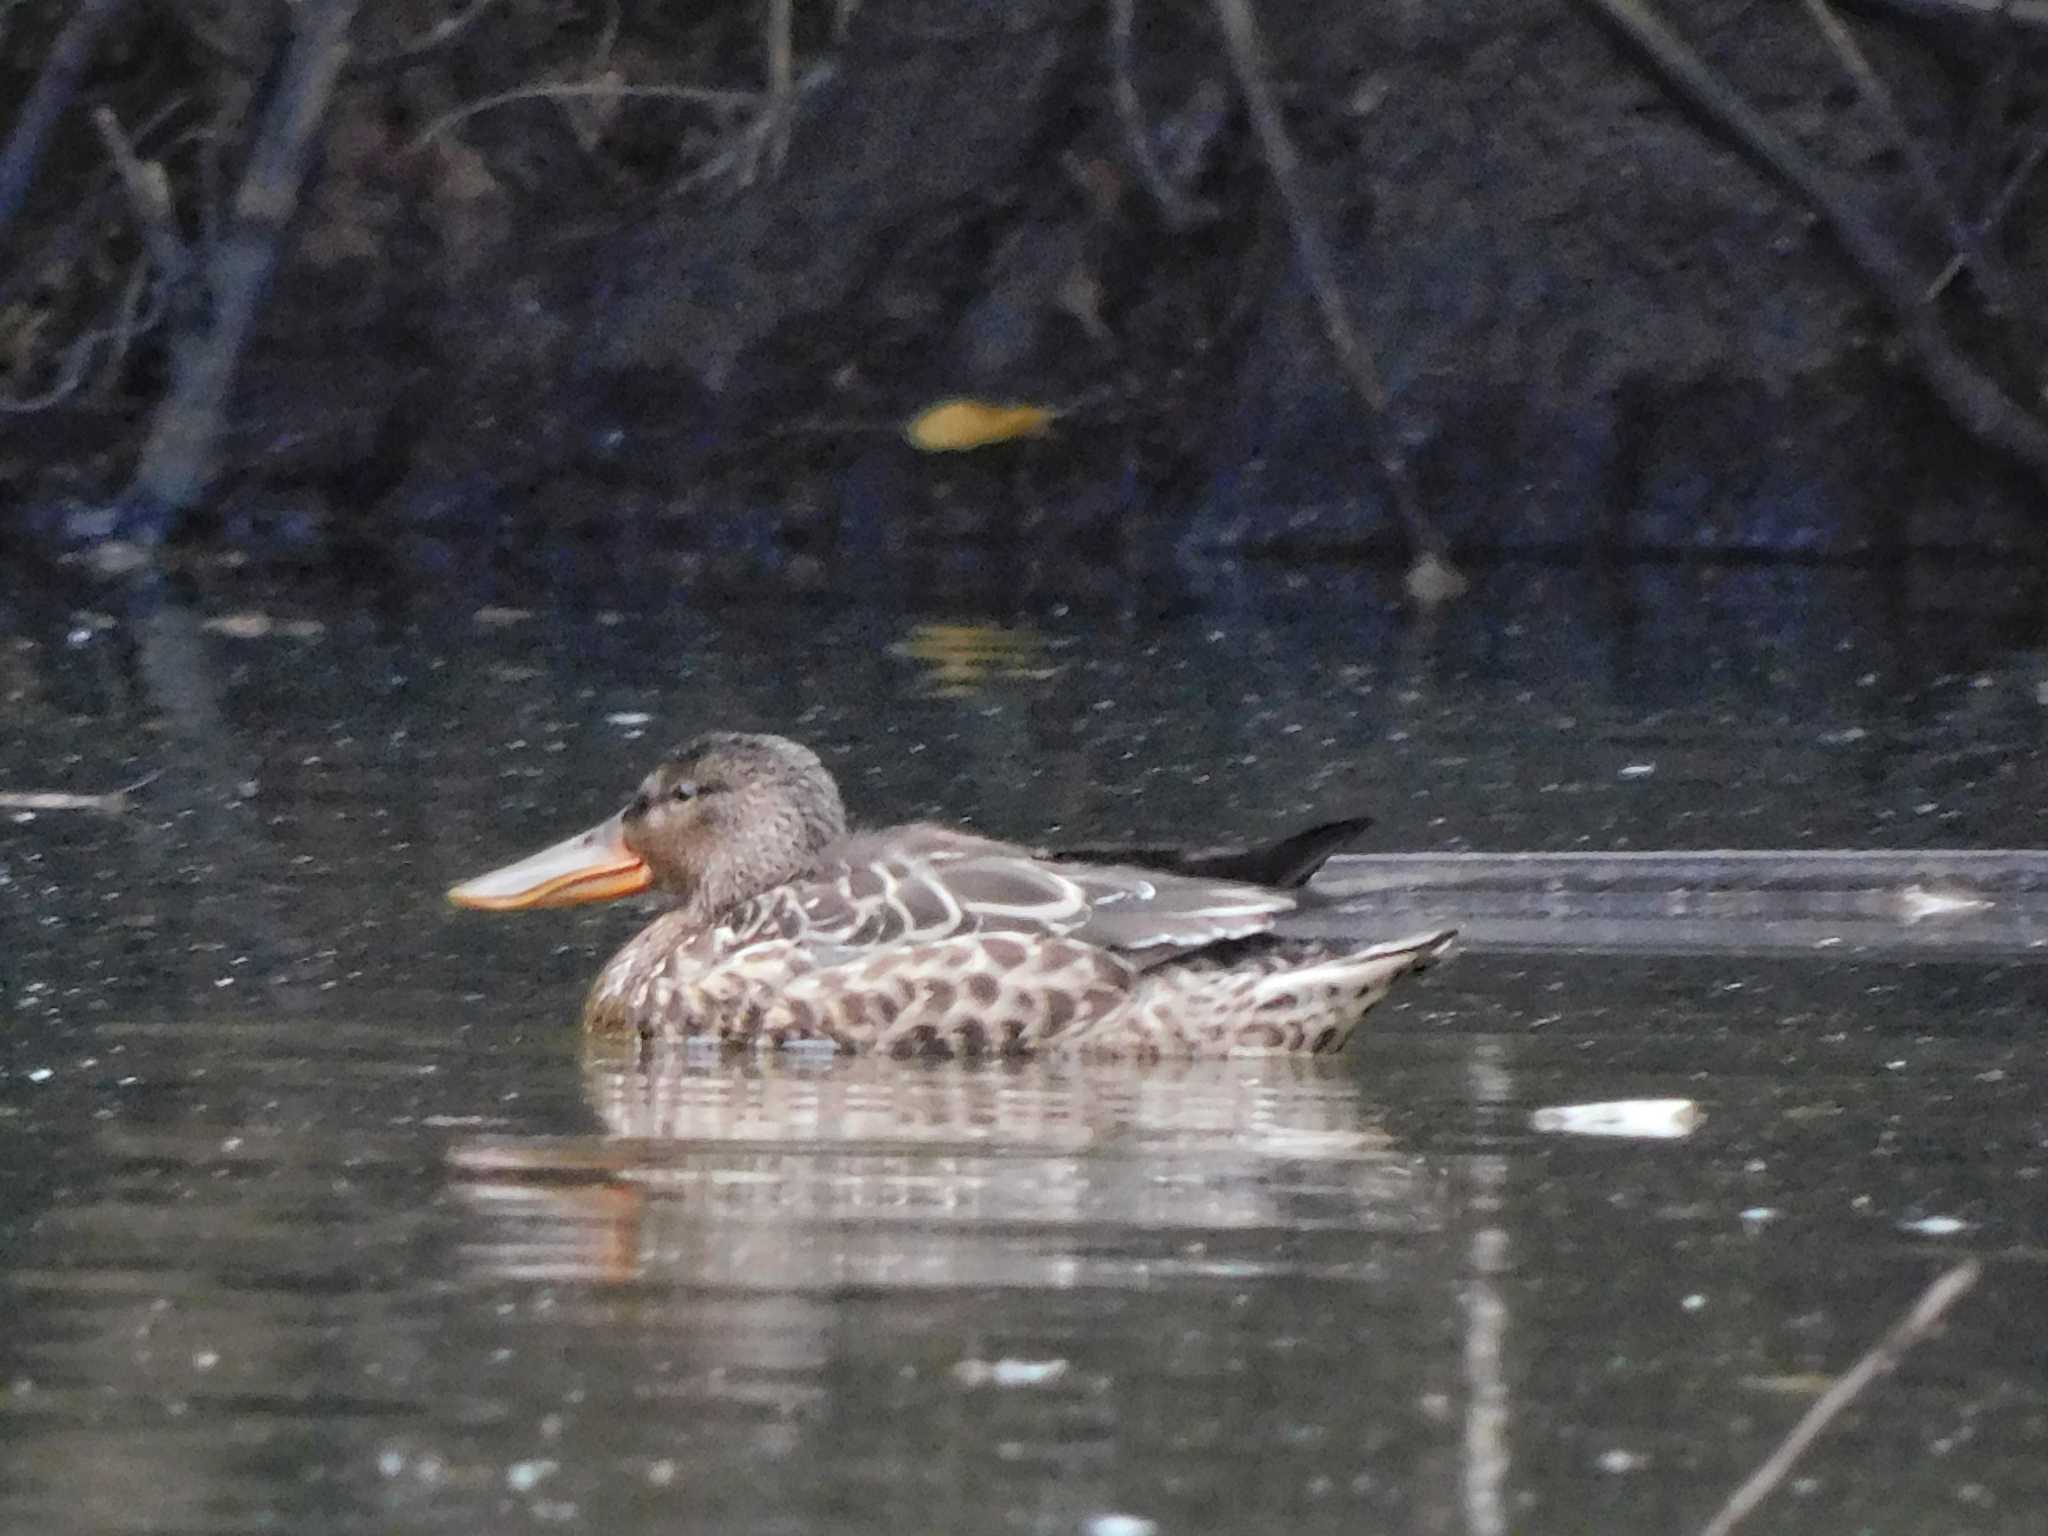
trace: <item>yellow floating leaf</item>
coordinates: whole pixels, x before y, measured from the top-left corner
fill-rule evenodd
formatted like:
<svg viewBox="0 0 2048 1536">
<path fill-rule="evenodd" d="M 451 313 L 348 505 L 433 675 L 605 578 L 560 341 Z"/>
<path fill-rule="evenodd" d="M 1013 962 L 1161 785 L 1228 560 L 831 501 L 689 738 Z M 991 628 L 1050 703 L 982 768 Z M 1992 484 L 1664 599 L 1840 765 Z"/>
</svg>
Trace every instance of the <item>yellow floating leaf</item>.
<svg viewBox="0 0 2048 1536">
<path fill-rule="evenodd" d="M 907 421 L 903 433 L 911 445 L 925 452 L 966 451 L 1021 438 L 1046 436 L 1059 412 L 1047 406 L 1013 403 L 999 403 L 968 398 L 957 398 L 933 404 Z"/>
</svg>

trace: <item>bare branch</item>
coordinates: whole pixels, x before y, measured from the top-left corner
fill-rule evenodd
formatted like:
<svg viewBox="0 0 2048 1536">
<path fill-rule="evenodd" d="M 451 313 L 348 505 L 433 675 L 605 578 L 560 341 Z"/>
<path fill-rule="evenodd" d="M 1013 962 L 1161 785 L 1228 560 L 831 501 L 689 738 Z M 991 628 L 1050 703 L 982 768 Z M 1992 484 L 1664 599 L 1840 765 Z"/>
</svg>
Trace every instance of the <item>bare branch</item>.
<svg viewBox="0 0 2048 1536">
<path fill-rule="evenodd" d="M 404 69 L 451 43 L 500 0 L 472 0 L 468 6 L 438 22 L 426 32 L 383 53 L 353 58 L 345 68 L 345 77 L 356 78 Z M 244 75 L 256 75 L 266 66 L 263 58 L 246 52 L 209 23 L 198 11 L 195 0 L 166 0 L 173 13 L 189 35 L 208 55 Z"/>
<path fill-rule="evenodd" d="M 159 161 L 142 162 L 127 140 L 112 109 L 102 106 L 94 110 L 93 123 L 116 169 L 152 260 L 166 283 L 174 284 L 183 280 L 191 265 L 191 254 L 178 229 L 168 179 Z"/>
<path fill-rule="evenodd" d="M 187 34 L 202 50 L 216 61 L 245 76 L 254 76 L 264 69 L 264 59 L 246 52 L 220 31 L 201 13 L 195 0 L 165 0 L 168 9 Z"/>
<path fill-rule="evenodd" d="M 1170 229 L 1185 230 L 1202 221 L 1205 211 L 1183 197 L 1166 173 L 1154 151 L 1135 83 L 1132 67 L 1135 0 L 1109 0 L 1109 43 L 1113 99 L 1131 159 Z"/>
<path fill-rule="evenodd" d="M 792 93 L 794 81 L 793 0 L 770 0 L 767 25 L 768 87 L 771 99 L 778 103 L 786 102 Z"/>
<path fill-rule="evenodd" d="M 1996 231 L 2048 155 L 2048 129 L 2036 132 L 2027 150 L 1984 214 L 1983 224 L 1987 236 Z"/>
<path fill-rule="evenodd" d="M 467 7 L 445 18 L 420 36 L 387 52 L 367 56 L 351 62 L 345 71 L 348 77 L 377 74 L 407 67 L 450 43 L 500 0 L 472 0 Z"/>
<path fill-rule="evenodd" d="M 1940 1275 L 1922 1294 L 1909 1311 L 1880 1340 L 1827 1388 L 1778 1445 L 1701 1529 L 1700 1536 L 1726 1536 L 1780 1484 L 1811 1444 L 1879 1375 L 1895 1368 L 1906 1352 L 1933 1331 L 1943 1317 L 1981 1278 L 1982 1264 L 1972 1258 Z"/>
<path fill-rule="evenodd" d="M 0 393 L 0 414 L 33 414 L 55 406 L 77 391 L 88 374 L 93 350 L 108 337 L 102 330 L 92 330 L 75 339 L 67 350 L 50 387 L 39 395 L 20 397 Z"/>
<path fill-rule="evenodd" d="M 247 170 L 237 191 L 229 231 L 208 262 L 207 282 L 213 302 L 210 330 L 180 339 L 171 394 L 159 405 L 129 495 L 154 517 L 181 510 L 202 492 L 211 474 L 214 451 L 237 367 L 299 194 L 312 151 L 348 51 L 348 36 L 360 0 L 304 0 L 284 71 L 265 108 Z"/>
<path fill-rule="evenodd" d="M 677 177 L 666 189 L 666 196 L 677 196 L 730 176 L 737 182 L 752 164 L 757 164 L 762 154 L 757 142 L 776 127 L 771 113 L 760 112 L 743 128 L 728 135 L 722 146 L 689 171 Z M 839 68 L 830 58 L 816 63 L 804 70 L 795 83 L 794 98 L 800 100 L 836 77 Z"/>
<path fill-rule="evenodd" d="M 1903 157 L 1920 196 L 1930 212 L 1946 227 L 1954 246 L 1975 273 L 1989 307 L 1995 314 L 2011 311 L 2013 295 L 2010 277 L 1991 255 L 1978 231 L 1966 220 L 1919 141 L 1909 131 L 1891 93 L 1856 40 L 1825 0 L 1803 0 L 1804 6 L 1862 96 L 1877 115 L 1894 146 Z"/>
<path fill-rule="evenodd" d="M 1447 541 L 1425 514 L 1404 465 L 1392 445 L 1388 395 L 1372 356 L 1347 311 L 1333 253 L 1319 229 L 1301 173 L 1298 153 L 1289 137 L 1268 78 L 1263 44 L 1248 0 L 1215 0 L 1215 7 L 1266 166 L 1279 193 L 1303 271 L 1312 292 L 1333 354 L 1368 415 L 1367 424 L 1375 455 L 1409 539 L 1418 570 L 1426 564 L 1441 571 L 1440 585 L 1461 585 L 1449 563 Z"/>
<path fill-rule="evenodd" d="M 1972 98 L 1949 180 L 1956 188 L 1955 198 L 1967 209 L 1981 209 L 1990 192 L 1996 161 L 2009 139 L 2008 125 L 2021 64 L 2028 52 L 2023 34 L 2008 25 L 1992 22 L 1977 24 L 1973 29 L 1986 35 L 1979 52 L 1985 63 Z"/>
<path fill-rule="evenodd" d="M 1923 298 L 1924 287 L 1903 258 L 1829 182 L 1806 155 L 1743 100 L 1640 0 L 1581 0 L 1632 41 L 1669 85 L 1716 122 L 1755 163 L 1813 207 L 1829 226 L 1838 244 L 1890 307 L 1928 385 L 1966 431 L 2048 477 L 2048 425 L 2021 406 L 1954 345 Z"/>
<path fill-rule="evenodd" d="M 2048 0 L 1856 0 L 1861 6 L 1921 17 L 1973 23 L 1982 21 L 2001 20 L 2029 29 L 2048 29 Z"/>
<path fill-rule="evenodd" d="M 4 231 L 20 208 L 35 177 L 47 138 L 72 98 L 100 33 L 118 16 L 130 0 L 83 0 L 58 36 L 43 69 L 22 106 L 14 128 L 0 154 L 0 234 Z"/>
<path fill-rule="evenodd" d="M 145 316 L 142 308 L 145 295 L 150 293 L 150 261 L 138 260 L 133 265 L 119 303 L 108 356 L 101 370 L 94 397 L 103 400 L 111 396 L 120 382 L 129 351 L 135 339 L 153 327 L 165 307 L 161 301 L 153 305 L 155 316 Z M 170 291 L 170 284 L 160 278 L 154 293 L 159 298 Z"/>
<path fill-rule="evenodd" d="M 103 345 L 114 343 L 101 377 L 111 380 L 116 374 L 134 338 L 156 328 L 167 310 L 165 283 L 147 284 L 148 263 L 138 260 L 117 304 L 111 324 L 90 328 L 77 336 L 66 350 L 50 387 L 38 395 L 23 397 L 0 394 L 0 415 L 32 414 L 54 407 L 78 391 L 92 372 L 94 356 Z M 148 297 L 147 307 L 141 307 L 144 293 Z"/>
<path fill-rule="evenodd" d="M 764 26 L 767 61 L 767 93 L 760 106 L 759 119 L 742 142 L 735 179 L 741 187 L 751 185 L 764 167 L 772 174 L 778 171 L 786 155 L 794 112 L 793 0 L 769 0 Z"/>
<path fill-rule="evenodd" d="M 2048 156 L 2048 130 L 2037 130 L 2019 161 L 1988 206 L 1980 222 L 1981 239 L 1992 240 L 2019 197 Z M 1938 296 L 1959 275 L 1966 258 L 1959 254 L 1953 257 L 1929 286 L 1927 297 L 1931 299 Z"/>
</svg>

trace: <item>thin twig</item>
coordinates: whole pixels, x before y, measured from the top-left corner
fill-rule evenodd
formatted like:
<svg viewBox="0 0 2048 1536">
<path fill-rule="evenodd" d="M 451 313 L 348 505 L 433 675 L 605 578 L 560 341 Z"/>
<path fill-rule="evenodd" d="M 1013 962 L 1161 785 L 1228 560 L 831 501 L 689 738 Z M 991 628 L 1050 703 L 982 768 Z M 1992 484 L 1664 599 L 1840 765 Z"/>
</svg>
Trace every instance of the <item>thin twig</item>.
<svg viewBox="0 0 2048 1536">
<path fill-rule="evenodd" d="M 759 113 L 743 128 L 726 135 L 723 145 L 697 165 L 673 180 L 664 190 L 664 196 L 675 197 L 730 176 L 737 182 L 748 166 L 757 162 L 760 154 L 757 140 L 773 127 L 772 119 L 765 113 Z M 805 69 L 795 83 L 794 96 L 799 100 L 838 77 L 839 67 L 833 59 L 825 58 Z"/>
<path fill-rule="evenodd" d="M 1301 173 L 1298 153 L 1289 137 L 1269 79 L 1261 37 L 1248 0 L 1214 0 L 1231 60 L 1269 173 L 1279 193 L 1303 271 L 1315 299 L 1327 340 L 1344 374 L 1367 411 L 1369 433 L 1374 452 L 1409 540 L 1418 570 L 1427 562 L 1452 576 L 1446 539 L 1425 514 L 1404 464 L 1393 447 L 1388 395 L 1372 356 L 1347 311 L 1333 253 L 1321 233 Z"/>
<path fill-rule="evenodd" d="M 6 228 L 20 208 L 34 180 L 45 143 L 74 94 L 98 37 L 115 19 L 130 0 L 83 0 L 55 41 L 46 62 L 22 106 L 12 132 L 0 152 L 0 233 Z"/>
<path fill-rule="evenodd" d="M 1923 1293 L 1906 1315 L 1822 1393 L 1768 1457 L 1754 1470 L 1701 1529 L 1700 1536 L 1726 1536 L 1778 1486 L 1813 1442 L 1879 1375 L 1894 1368 L 1910 1348 L 1928 1335 L 1952 1306 L 1978 1282 L 1982 1272 L 1981 1262 L 1972 1258 L 1940 1275 Z"/>
<path fill-rule="evenodd" d="M 56 406 L 78 390 L 87 375 L 94 350 L 108 337 L 109 332 L 94 328 L 73 341 L 58 366 L 54 382 L 40 394 L 25 397 L 0 392 L 0 415 L 22 415 L 35 414 Z"/>
<path fill-rule="evenodd" d="M 588 105 L 585 97 L 566 97 L 561 99 L 561 111 L 578 143 L 586 153 L 594 152 L 617 115 L 619 98 L 614 94 L 599 98 L 596 105 Z M 614 50 L 622 20 L 619 0 L 607 0 L 605 19 L 586 65 L 578 78 L 587 83 L 624 85 L 624 77 L 611 68 Z"/>
<path fill-rule="evenodd" d="M 622 15 L 619 0 L 608 0 L 606 16 L 588 66 L 589 73 L 594 77 L 609 68 L 622 24 Z"/>
<path fill-rule="evenodd" d="M 117 178 L 110 171 L 71 192 L 70 208 L 61 221 L 29 250 L 11 258 L 0 268 L 0 309 L 19 301 L 21 295 L 44 280 L 51 271 L 69 269 L 89 243 L 103 236 L 104 222 L 115 215 Z"/>
<path fill-rule="evenodd" d="M 778 106 L 786 106 L 792 93 L 794 83 L 793 0 L 770 0 L 767 26 L 767 78 L 770 102 Z"/>
<path fill-rule="evenodd" d="M 1963 215 L 1918 139 L 1908 129 L 1892 94 L 1852 34 L 1825 0 L 1802 0 L 1806 10 L 1866 102 L 1876 114 L 1905 163 L 1927 209 L 1944 224 L 1957 251 L 1968 260 L 1993 314 L 2007 313 L 2012 307 L 2012 284 L 2002 266 L 1994 260 L 1980 234 Z"/>
<path fill-rule="evenodd" d="M 190 268 L 191 254 L 177 227 L 168 178 L 160 161 L 142 161 L 126 138 L 112 109 L 101 105 L 91 117 L 120 179 L 150 255 L 165 282 L 179 283 Z"/>
<path fill-rule="evenodd" d="M 2027 150 L 1986 211 L 1982 222 L 1987 236 L 1994 233 L 2008 215 L 2012 207 L 2048 155 L 2048 130 L 2039 130 Z"/>
<path fill-rule="evenodd" d="M 769 0 L 764 25 L 766 64 L 766 93 L 752 131 L 743 139 L 735 179 L 740 186 L 751 186 L 764 166 L 771 175 L 777 172 L 786 157 L 794 108 L 795 83 L 793 33 L 793 0 Z"/>
<path fill-rule="evenodd" d="M 587 97 L 650 98 L 683 101 L 727 111 L 743 108 L 758 100 L 757 93 L 675 85 L 636 85 L 605 81 L 537 83 L 490 95 L 456 108 L 435 119 L 410 142 L 409 149 L 419 150 L 460 122 L 484 112 L 519 101 Z"/>
<path fill-rule="evenodd" d="M 345 66 L 345 78 L 355 78 L 410 66 L 427 55 L 444 47 L 467 29 L 499 0 L 473 0 L 467 7 L 443 19 L 418 37 L 383 53 L 366 55 Z"/>
<path fill-rule="evenodd" d="M 121 297 L 112 344 L 93 394 L 94 399 L 104 400 L 110 397 L 119 385 L 128 354 L 134 340 L 153 326 L 153 322 L 142 314 L 144 295 L 149 292 L 150 261 L 138 258 L 134 263 Z M 160 280 L 157 291 L 160 295 L 169 286 Z"/>
<path fill-rule="evenodd" d="M 1806 155 L 1743 100 L 1692 49 L 1653 14 L 1643 0 L 1581 0 L 1634 42 L 1666 82 L 1717 123 L 1756 164 L 1811 205 L 1825 220 L 1844 252 L 1890 306 L 1926 383 L 1966 432 L 2048 477 L 2048 425 L 2021 406 L 1954 345 L 1923 298 L 1924 286 L 1902 257 L 1830 183 Z"/>
<path fill-rule="evenodd" d="M 1135 0 L 1110 0 L 1109 11 L 1109 44 L 1113 100 L 1132 161 L 1170 229 L 1186 230 L 1201 220 L 1201 211 L 1182 196 L 1167 175 L 1154 150 L 1136 87 L 1132 68 Z"/>
<path fill-rule="evenodd" d="M 1977 55 L 1985 63 L 1966 119 L 1951 181 L 1957 186 L 1957 199 L 1965 208 L 1982 207 L 1995 177 L 1995 162 L 2008 140 L 2008 121 L 2020 66 L 2027 53 L 2024 36 L 2011 26 L 1991 21 L 1978 24 L 1975 29 L 1986 35 Z"/>
<path fill-rule="evenodd" d="M 2048 129 L 2036 129 L 2014 169 L 1990 200 L 1977 224 L 1979 238 L 1986 242 L 1992 241 L 2017 200 L 2048 154 Z M 1939 296 L 1961 271 L 1965 258 L 1959 254 L 1952 258 L 1929 286 L 1927 296 L 1929 301 Z"/>
<path fill-rule="evenodd" d="M 344 77 L 352 79 L 406 68 L 453 41 L 500 0 L 472 0 L 467 7 L 441 20 L 422 34 L 387 51 L 351 59 L 344 67 Z M 174 16 L 203 51 L 244 76 L 258 75 L 265 66 L 264 58 L 244 51 L 199 14 L 194 0 L 168 0 Z"/>
<path fill-rule="evenodd" d="M 116 367 L 134 337 L 148 333 L 162 321 L 167 308 L 165 283 L 143 284 L 149 302 L 139 315 L 134 312 L 134 282 L 132 278 L 116 307 L 113 323 L 88 329 L 76 337 L 67 349 L 49 388 L 37 396 L 21 397 L 0 393 L 0 415 L 36 414 L 60 403 L 81 388 L 91 371 L 94 355 L 103 344 L 115 342 L 112 366 Z M 137 263 L 136 276 L 146 276 L 147 263 Z"/>
<path fill-rule="evenodd" d="M 31 250 L 0 268 L 0 310 L 16 300 L 51 271 L 76 266 L 88 241 L 98 239 L 109 216 L 120 177 L 109 167 L 72 192 L 70 212 Z M 187 105 L 187 97 L 178 93 L 136 127 L 135 140 L 141 143 Z M 166 157 L 197 134 L 198 130 L 187 129 L 156 152 L 159 158 Z"/>
<path fill-rule="evenodd" d="M 259 74 L 264 65 L 261 58 L 245 52 L 219 30 L 201 13 L 195 0 L 165 0 L 173 18 L 198 47 L 217 62 L 245 76 Z"/>
</svg>

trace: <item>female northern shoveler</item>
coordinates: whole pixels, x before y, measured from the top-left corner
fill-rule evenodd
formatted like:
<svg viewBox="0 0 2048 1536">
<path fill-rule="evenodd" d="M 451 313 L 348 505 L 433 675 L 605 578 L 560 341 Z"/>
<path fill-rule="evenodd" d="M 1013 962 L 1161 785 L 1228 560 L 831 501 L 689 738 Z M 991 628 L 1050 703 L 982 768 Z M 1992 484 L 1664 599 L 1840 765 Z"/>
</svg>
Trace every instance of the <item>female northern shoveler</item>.
<svg viewBox="0 0 2048 1536">
<path fill-rule="evenodd" d="M 1363 822 L 1333 823 L 1248 855 L 1142 855 L 1147 864 L 1044 852 L 925 824 L 851 835 L 833 776 L 810 749 L 773 735 L 709 734 L 686 745 L 649 775 L 623 810 L 594 829 L 450 890 L 456 905 L 495 910 L 564 905 L 658 888 L 676 901 L 605 964 L 585 1004 L 587 1027 L 760 1044 L 820 1040 L 851 1050 L 1053 1050 L 1145 1055 L 1336 1051 L 1396 979 L 1434 960 L 1452 936 L 1444 930 L 1359 948 L 1285 937 L 1275 926 L 1301 903 L 1295 891 Z"/>
</svg>

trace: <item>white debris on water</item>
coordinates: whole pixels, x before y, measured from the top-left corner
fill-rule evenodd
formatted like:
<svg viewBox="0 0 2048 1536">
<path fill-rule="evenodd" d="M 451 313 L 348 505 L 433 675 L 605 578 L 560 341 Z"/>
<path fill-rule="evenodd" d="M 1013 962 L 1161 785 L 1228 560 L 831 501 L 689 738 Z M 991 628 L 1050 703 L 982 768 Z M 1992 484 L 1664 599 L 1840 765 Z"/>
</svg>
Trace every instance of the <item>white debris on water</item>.
<svg viewBox="0 0 2048 1536">
<path fill-rule="evenodd" d="M 1900 1230 L 1922 1236 L 1939 1237 L 1951 1236 L 1967 1230 L 1969 1223 L 1955 1217 L 1943 1215 L 1935 1215 L 1899 1223 Z"/>
<path fill-rule="evenodd" d="M 1625 779 L 1639 779 L 1654 776 L 1657 766 L 1651 762 L 1624 765 L 1618 772 L 1618 777 Z"/>
<path fill-rule="evenodd" d="M 1990 910 L 1995 904 L 1989 899 L 1960 892 L 1933 890 L 1915 884 L 1901 890 L 1897 899 L 1904 922 L 1911 924 L 1930 918 Z"/>
<path fill-rule="evenodd" d="M 558 1470 L 558 1462 L 545 1459 L 535 1459 L 514 1463 L 506 1469 L 505 1479 L 507 1487 L 517 1493 L 529 1492 Z"/>
<path fill-rule="evenodd" d="M 1537 1108 L 1531 1115 L 1531 1129 L 1540 1132 L 1597 1136 L 1673 1139 L 1690 1135 L 1705 1119 L 1696 1102 L 1688 1098 L 1609 1101 Z"/>
<path fill-rule="evenodd" d="M 1047 1384 L 1065 1376 L 1070 1363 L 1062 1358 L 1039 1360 L 1005 1358 L 996 1360 L 964 1359 L 951 1368 L 954 1379 L 965 1386 L 1027 1387 Z"/>
<path fill-rule="evenodd" d="M 1084 1522 L 1083 1529 L 1087 1536 L 1155 1536 L 1159 1523 L 1148 1518 L 1131 1514 L 1110 1512 L 1091 1516 Z"/>
<path fill-rule="evenodd" d="M 651 714 L 639 711 L 620 711 L 609 714 L 605 717 L 608 724 L 623 727 L 641 727 L 650 724 L 653 718 Z"/>
<path fill-rule="evenodd" d="M 281 619 L 259 611 L 242 611 L 207 618 L 199 625 L 203 631 L 235 639 L 250 640 L 276 636 L 300 639 L 316 638 L 325 633 L 325 624 L 315 619 Z"/>
</svg>

